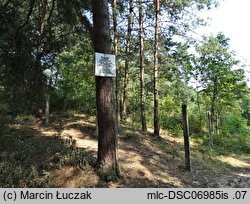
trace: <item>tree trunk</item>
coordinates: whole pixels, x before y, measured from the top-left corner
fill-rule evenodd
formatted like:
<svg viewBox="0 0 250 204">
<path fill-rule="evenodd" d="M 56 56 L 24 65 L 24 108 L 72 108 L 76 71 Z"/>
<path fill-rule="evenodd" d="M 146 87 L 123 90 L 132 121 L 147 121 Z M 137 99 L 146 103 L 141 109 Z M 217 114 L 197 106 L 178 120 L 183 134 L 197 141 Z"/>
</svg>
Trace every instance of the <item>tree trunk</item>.
<svg viewBox="0 0 250 204">
<path fill-rule="evenodd" d="M 127 29 L 126 49 L 126 53 L 125 68 L 124 86 L 124 89 L 122 105 L 121 118 L 123 118 L 127 113 L 127 108 L 128 92 L 129 74 L 129 70 L 130 52 L 131 35 L 132 27 L 131 29 L 132 20 L 133 4 L 133 0 L 130 0 L 129 5 L 128 26 Z"/>
<path fill-rule="evenodd" d="M 182 115 L 183 131 L 184 141 L 185 157 L 185 166 L 187 170 L 191 171 L 191 166 L 190 155 L 190 151 L 189 134 L 189 126 L 188 117 L 187 106 L 188 105 L 184 104 L 182 106 Z"/>
<path fill-rule="evenodd" d="M 155 16 L 156 20 L 155 25 L 155 35 L 154 54 L 154 92 L 154 136 L 159 137 L 160 135 L 159 120 L 158 95 L 158 46 L 159 20 L 160 5 L 160 1 L 159 0 L 155 0 Z"/>
<path fill-rule="evenodd" d="M 45 96 L 46 105 L 45 106 L 45 126 L 48 126 L 49 124 L 50 107 L 50 99 L 52 84 L 52 76 L 50 73 L 49 79 L 49 83 L 47 88 L 47 92 Z"/>
<path fill-rule="evenodd" d="M 42 68 L 41 59 L 42 56 L 41 51 L 38 51 L 36 56 L 36 60 L 34 70 L 34 93 L 35 107 L 35 111 L 42 110 L 44 106 L 43 102 L 44 102 L 44 92 L 43 88 L 44 83 L 43 78 L 43 72 Z"/>
<path fill-rule="evenodd" d="M 208 111 L 207 114 L 208 127 L 209 135 L 209 147 L 212 148 L 213 148 L 213 142 L 212 127 L 212 115 L 210 111 Z"/>
<path fill-rule="evenodd" d="M 215 97 L 216 97 L 214 92 L 212 97 L 211 104 L 211 110 L 210 108 L 211 116 L 211 123 L 212 133 L 214 130 L 214 122 L 215 108 Z"/>
<path fill-rule="evenodd" d="M 215 107 L 216 101 L 218 90 L 217 85 L 218 87 L 218 79 L 216 75 L 215 78 L 213 82 L 213 93 L 211 101 L 211 110 L 210 108 L 211 114 L 211 126 L 213 134 L 215 130 L 214 126 L 215 116 L 216 110 L 215 112 Z"/>
<path fill-rule="evenodd" d="M 211 100 L 211 107 L 209 112 L 208 113 L 208 120 L 209 136 L 209 145 L 211 149 L 213 146 L 213 137 L 215 129 L 214 126 L 214 121 L 215 121 L 214 119 L 216 111 L 215 112 L 215 107 L 217 95 L 218 92 L 217 87 L 217 82 L 218 80 L 216 75 L 214 74 L 213 88 L 213 92 L 212 95 L 213 93 Z"/>
<path fill-rule="evenodd" d="M 215 120 L 216 122 L 215 127 L 216 135 L 217 139 L 219 139 L 220 129 L 220 116 L 218 112 L 216 114 Z"/>
<path fill-rule="evenodd" d="M 45 23 L 46 19 L 45 20 L 46 12 L 48 4 L 47 0 L 44 1 L 38 4 L 38 25 L 37 23 L 38 31 L 38 37 L 39 41 L 37 48 L 35 66 L 35 76 L 34 74 L 35 88 L 34 86 L 35 95 L 36 111 L 41 110 L 42 110 L 43 106 L 44 98 L 44 89 L 43 85 L 44 85 L 43 73 L 43 69 L 41 60 L 43 55 L 43 40 L 45 27 Z"/>
<path fill-rule="evenodd" d="M 200 131 L 199 129 L 200 133 L 202 130 L 202 116 L 201 111 L 200 100 L 199 93 L 198 89 L 196 90 L 197 96 L 197 102 L 196 100 L 197 103 L 199 115 L 199 127 Z"/>
<path fill-rule="evenodd" d="M 115 88 L 116 86 L 115 92 L 116 98 L 115 103 L 116 101 L 116 112 L 117 126 L 119 130 L 120 128 L 120 92 L 119 73 L 119 69 L 118 62 L 116 59 L 116 82 L 115 80 L 116 85 Z M 113 18 L 114 36 L 114 40 L 113 44 L 114 48 L 114 53 L 116 57 L 118 53 L 118 45 L 117 40 L 118 42 L 117 27 L 117 1 L 115 0 L 113 0 Z"/>
<path fill-rule="evenodd" d="M 97 112 L 98 134 L 98 149 L 97 166 L 99 173 L 107 179 L 112 180 L 119 176 L 119 171 L 117 153 L 117 129 L 115 115 L 115 110 L 113 101 L 112 78 L 110 77 L 104 77 L 96 76 L 96 100 Z M 92 0 L 93 15 L 94 31 L 94 51 L 107 54 L 111 53 L 111 43 L 110 30 L 109 17 L 108 0 Z"/>
<path fill-rule="evenodd" d="M 145 93 L 144 88 L 145 90 L 144 73 L 145 68 L 144 61 L 144 37 L 143 30 L 142 7 L 142 0 L 139 0 L 139 31 L 140 51 L 140 73 L 141 91 L 141 119 L 142 131 L 147 131 L 146 119 L 145 108 Z"/>
<path fill-rule="evenodd" d="M 46 95 L 46 99 L 45 114 L 45 126 L 48 126 L 49 124 L 49 115 L 50 101 L 50 94 L 48 90 L 48 93 Z"/>
</svg>

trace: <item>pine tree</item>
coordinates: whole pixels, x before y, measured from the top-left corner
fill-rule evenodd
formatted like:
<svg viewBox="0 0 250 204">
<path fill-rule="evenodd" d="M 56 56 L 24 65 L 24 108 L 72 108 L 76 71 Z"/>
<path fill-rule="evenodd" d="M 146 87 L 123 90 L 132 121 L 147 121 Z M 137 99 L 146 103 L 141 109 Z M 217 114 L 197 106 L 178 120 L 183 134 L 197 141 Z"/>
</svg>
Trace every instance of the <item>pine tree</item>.
<svg viewBox="0 0 250 204">
<path fill-rule="evenodd" d="M 130 65 L 129 61 L 131 60 L 130 58 L 130 54 L 131 38 L 132 26 L 132 22 L 133 4 L 133 0 L 130 0 L 129 2 L 129 6 L 128 23 L 127 31 L 126 44 L 126 49 L 125 51 L 126 55 L 125 66 L 124 87 L 123 98 L 121 110 L 121 118 L 123 118 L 127 113 L 127 107 L 128 93 L 129 75 L 129 65 Z"/>
<path fill-rule="evenodd" d="M 115 177 L 119 176 L 119 172 L 117 154 L 117 128 L 115 116 L 115 110 L 113 98 L 113 90 L 112 88 L 113 82 L 111 77 L 104 77 L 96 76 L 96 96 L 97 112 L 98 134 L 98 148 L 97 167 L 100 173 L 107 179 L 112 179 Z M 111 54 L 111 44 L 109 15 L 108 4 L 108 0 L 93 0 L 92 3 L 93 12 L 94 34 L 94 51 L 107 54 Z M 109 177 L 112 176 L 112 178 Z"/>
<path fill-rule="evenodd" d="M 158 99 L 158 44 L 159 26 L 159 18 L 160 6 L 160 2 L 159 0 L 155 0 L 155 35 L 154 54 L 154 71 L 153 69 L 154 77 L 154 136 L 159 137 L 160 135 L 159 121 L 159 117 L 158 104 L 159 104 Z"/>
<path fill-rule="evenodd" d="M 141 91 L 141 119 L 142 131 L 147 131 L 146 119 L 145 108 L 145 85 L 144 74 L 145 70 L 144 57 L 144 41 L 143 24 L 143 15 L 142 0 L 139 0 L 139 32 L 140 50 L 140 73 Z"/>
</svg>

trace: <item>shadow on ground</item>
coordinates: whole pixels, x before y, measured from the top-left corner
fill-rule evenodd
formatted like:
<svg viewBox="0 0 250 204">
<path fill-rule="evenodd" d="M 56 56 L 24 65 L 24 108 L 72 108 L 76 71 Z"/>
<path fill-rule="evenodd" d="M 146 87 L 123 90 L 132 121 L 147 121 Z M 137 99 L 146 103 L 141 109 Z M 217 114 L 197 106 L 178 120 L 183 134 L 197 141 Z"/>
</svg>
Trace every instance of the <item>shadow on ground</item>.
<svg viewBox="0 0 250 204">
<path fill-rule="evenodd" d="M 121 131 L 119 138 L 118 152 L 121 171 L 121 178 L 116 182 L 107 182 L 101 179 L 96 173 L 94 168 L 97 153 L 95 148 L 86 148 L 79 146 L 74 142 L 76 139 L 84 144 L 87 140 L 91 140 L 91 144 L 97 144 L 96 128 L 94 124 L 90 122 L 86 118 L 78 116 L 74 117 L 69 117 L 64 120 L 61 116 L 59 120 L 56 116 L 49 127 L 44 127 L 40 121 L 23 123 L 19 125 L 8 126 L 0 137 L 0 154 L 1 158 L 0 167 L 1 172 L 0 181 L 0 187 L 113 187 L 144 188 L 149 187 L 153 188 L 189 187 L 249 187 L 249 160 L 246 160 L 246 165 L 241 167 L 235 167 L 224 161 L 217 158 L 208 157 L 199 152 L 194 152 L 192 156 L 193 172 L 185 171 L 184 164 L 184 157 L 183 144 L 177 140 L 164 136 L 160 138 L 156 138 L 149 134 L 145 134 L 139 131 L 129 130 Z M 71 137 L 61 137 L 61 133 L 72 129 Z M 49 129 L 52 134 L 45 134 Z M 214 166 L 211 169 L 209 165 Z M 219 171 L 215 171 L 216 167 Z"/>
<path fill-rule="evenodd" d="M 51 136 L 45 136 L 35 129 L 24 126 L 19 126 L 18 128 L 14 127 L 6 128 L 3 135 L 2 133 L 0 139 L 1 145 L 0 154 L 1 158 L 0 167 L 1 172 L 0 181 L 0 187 L 56 187 L 56 183 L 54 182 L 55 176 L 54 174 L 61 170 L 62 172 L 66 169 L 73 169 L 73 172 L 81 172 L 85 169 L 89 168 L 93 168 L 95 162 L 95 158 L 92 152 L 79 148 L 77 148 L 72 140 L 67 140 L 63 139 L 57 135 Z M 65 177 L 65 181 L 69 179 L 69 177 Z M 63 183 L 61 187 L 66 186 Z"/>
</svg>

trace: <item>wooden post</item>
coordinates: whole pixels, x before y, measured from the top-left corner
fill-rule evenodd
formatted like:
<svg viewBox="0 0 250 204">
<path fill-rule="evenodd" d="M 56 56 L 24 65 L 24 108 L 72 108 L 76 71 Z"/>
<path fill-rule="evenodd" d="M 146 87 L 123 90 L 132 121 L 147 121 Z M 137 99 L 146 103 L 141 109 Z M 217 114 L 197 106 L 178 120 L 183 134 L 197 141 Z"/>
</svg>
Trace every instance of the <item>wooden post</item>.
<svg viewBox="0 0 250 204">
<path fill-rule="evenodd" d="M 213 148 L 213 143 L 212 128 L 212 118 L 211 113 L 209 110 L 207 113 L 208 126 L 209 134 L 209 147 L 212 148 Z"/>
<path fill-rule="evenodd" d="M 185 164 L 186 170 L 192 171 L 191 170 L 191 165 L 190 156 L 190 152 L 189 135 L 189 124 L 188 119 L 187 106 L 188 105 L 184 104 L 182 106 L 182 113 L 183 129 L 184 142 L 185 154 Z"/>
</svg>

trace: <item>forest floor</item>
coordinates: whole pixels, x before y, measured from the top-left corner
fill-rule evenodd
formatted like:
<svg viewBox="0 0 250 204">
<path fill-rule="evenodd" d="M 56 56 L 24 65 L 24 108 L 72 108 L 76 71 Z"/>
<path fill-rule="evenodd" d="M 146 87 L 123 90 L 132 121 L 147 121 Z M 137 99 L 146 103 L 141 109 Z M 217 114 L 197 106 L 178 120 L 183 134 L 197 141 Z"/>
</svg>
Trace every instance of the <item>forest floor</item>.
<svg viewBox="0 0 250 204">
<path fill-rule="evenodd" d="M 97 136 L 95 122 L 95 118 L 78 114 L 63 117 L 55 116 L 51 118 L 51 125 L 47 127 L 43 125 L 41 120 L 23 121 L 8 126 L 8 129 L 2 134 L 0 150 L 1 156 L 0 169 L 2 176 L 0 176 L 0 187 L 101 187 L 125 187 L 129 188 L 136 187 L 140 188 L 151 187 L 250 187 L 250 155 L 243 154 L 211 155 L 207 153 L 208 149 L 203 145 L 191 139 L 191 150 L 192 172 L 186 171 L 184 167 L 184 152 L 183 141 L 181 138 L 168 135 L 168 133 L 162 133 L 160 138 L 155 138 L 149 131 L 146 135 L 135 129 L 124 126 L 120 132 L 118 139 L 118 154 L 121 171 L 121 178 L 117 181 L 113 181 L 107 182 L 100 178 L 94 169 L 97 152 Z"/>
</svg>

